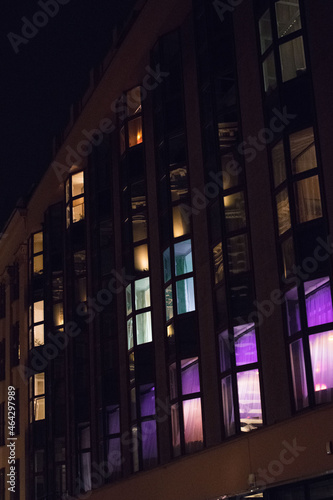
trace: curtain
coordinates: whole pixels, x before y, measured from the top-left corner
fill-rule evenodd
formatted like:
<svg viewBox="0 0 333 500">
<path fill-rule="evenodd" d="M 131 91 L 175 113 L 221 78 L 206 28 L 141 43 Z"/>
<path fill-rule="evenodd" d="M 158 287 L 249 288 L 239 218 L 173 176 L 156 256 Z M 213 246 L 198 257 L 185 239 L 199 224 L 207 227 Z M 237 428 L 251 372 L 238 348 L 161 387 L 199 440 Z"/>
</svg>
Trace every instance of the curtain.
<svg viewBox="0 0 333 500">
<path fill-rule="evenodd" d="M 81 453 L 81 476 L 82 486 L 84 490 L 85 491 L 89 491 L 92 489 L 91 480 L 91 452 Z"/>
<path fill-rule="evenodd" d="M 295 185 L 295 195 L 297 202 L 297 210 L 298 222 L 301 223 L 309 221 L 317 218 L 322 216 L 321 198 L 320 193 L 319 185 L 318 176 L 312 176 L 314 177 L 307 178 L 297 182 Z"/>
<path fill-rule="evenodd" d="M 142 449 L 143 465 L 145 469 L 150 468 L 157 463 L 157 448 L 156 427 L 156 423 L 154 419 L 149 421 L 144 421 L 141 423 L 142 437 Z"/>
<path fill-rule="evenodd" d="M 323 286 L 313 292 L 306 297 L 306 307 L 308 326 L 310 327 L 323 324 L 328 323 L 333 321 L 333 317 L 332 300 L 330 286 L 329 282 Z"/>
<path fill-rule="evenodd" d="M 201 398 L 197 398 L 191 400 L 183 401 L 184 434 L 185 436 L 185 448 L 186 452 L 190 453 L 200 449 L 202 449 L 203 443 L 202 415 L 201 412 Z"/>
<path fill-rule="evenodd" d="M 317 403 L 327 402 L 332 400 L 333 390 L 333 332 L 329 331 L 312 335 L 309 336 L 310 351 L 313 377 L 315 392 L 315 398 Z"/>
<path fill-rule="evenodd" d="M 182 360 L 181 363 L 182 369 L 181 373 L 182 383 L 182 394 L 185 395 L 195 393 L 200 391 L 199 367 L 198 362 L 198 358 L 189 358 L 191 359 Z"/>
<path fill-rule="evenodd" d="M 235 330 L 235 347 L 236 365 L 239 366 L 246 364 L 258 362 L 257 354 L 255 330 L 254 329 L 246 333 L 241 334 L 237 338 L 236 333 L 236 327 Z"/>
<path fill-rule="evenodd" d="M 293 387 L 296 410 L 298 410 L 308 406 L 308 394 L 306 376 L 304 360 L 303 351 L 303 345 L 301 339 L 290 345 L 291 370 L 292 372 Z"/>
<path fill-rule="evenodd" d="M 225 431 L 227 436 L 232 436 L 235 432 L 235 427 L 234 408 L 232 388 L 232 382 L 231 375 L 221 380 L 222 397 L 223 411 L 224 425 Z"/>
<path fill-rule="evenodd" d="M 143 417 L 153 415 L 155 415 L 155 388 L 152 384 L 148 384 L 146 385 L 140 386 L 140 397 L 141 417 Z"/>
<path fill-rule="evenodd" d="M 174 456 L 179 456 L 180 454 L 180 431 L 179 418 L 179 414 L 178 403 L 176 404 L 171 406 L 171 414 L 172 434 L 172 438 L 173 452 Z"/>
<path fill-rule="evenodd" d="M 177 308 L 178 314 L 183 314 L 195 310 L 194 289 L 194 283 L 193 278 L 189 278 L 184 280 L 178 281 L 176 282 L 177 300 Z"/>
<path fill-rule="evenodd" d="M 138 314 L 136 317 L 136 323 L 137 343 L 138 345 L 150 342 L 152 341 L 152 333 L 151 316 L 151 312 L 145 312 L 147 313 Z"/>
<path fill-rule="evenodd" d="M 262 423 L 261 399 L 260 394 L 259 377 L 259 373 L 257 369 L 246 371 L 237 374 L 237 380 L 239 403 L 239 407 L 242 430 L 247 431 L 253 429 L 257 425 Z"/>
</svg>

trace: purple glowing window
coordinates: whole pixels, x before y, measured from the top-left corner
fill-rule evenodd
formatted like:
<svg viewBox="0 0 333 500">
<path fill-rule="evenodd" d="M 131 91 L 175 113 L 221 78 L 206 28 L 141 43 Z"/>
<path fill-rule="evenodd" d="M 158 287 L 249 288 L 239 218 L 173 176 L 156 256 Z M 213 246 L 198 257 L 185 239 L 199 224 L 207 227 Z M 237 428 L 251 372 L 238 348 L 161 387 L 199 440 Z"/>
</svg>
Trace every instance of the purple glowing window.
<svg viewBox="0 0 333 500">
<path fill-rule="evenodd" d="M 120 420 L 119 407 L 118 405 L 114 405 L 107 408 L 107 418 L 108 430 L 108 434 L 116 434 L 120 432 Z"/>
<path fill-rule="evenodd" d="M 258 360 L 257 356 L 256 339 L 254 324 L 247 324 L 235 327 L 234 329 L 235 343 L 235 349 L 236 365 L 239 366 L 252 363 L 256 363 Z"/>
<path fill-rule="evenodd" d="M 296 411 L 308 406 L 308 394 L 305 368 L 303 352 L 303 346 L 302 339 L 300 339 L 290 345 L 291 370 L 292 372 L 293 388 Z"/>
<path fill-rule="evenodd" d="M 114 439 L 109 439 L 108 444 L 108 449 L 107 451 L 108 455 L 107 460 L 108 458 L 108 463 L 112 479 L 116 479 L 120 477 L 121 473 L 121 462 L 122 458 L 121 455 L 121 451 L 120 438 L 112 438 Z"/>
<path fill-rule="evenodd" d="M 195 399 L 183 401 L 184 435 L 185 433 L 185 452 L 190 453 L 202 449 L 203 445 L 203 432 L 202 423 L 201 402 L 201 398 L 197 398 Z"/>
<path fill-rule="evenodd" d="M 150 416 L 155 414 L 155 387 L 151 384 L 148 384 L 140 386 L 140 401 L 141 413 L 141 417 Z"/>
<path fill-rule="evenodd" d="M 309 336 L 310 351 L 315 394 L 316 403 L 322 403 L 332 401 L 333 393 L 333 331 L 329 331 L 312 335 Z"/>
<path fill-rule="evenodd" d="M 259 371 L 255 369 L 253 370 L 245 371 L 237 374 L 237 381 L 239 404 L 240 419 L 242 431 L 247 432 L 257 428 L 258 426 L 262 424 L 262 417 L 261 402 L 259 378 Z"/>
<path fill-rule="evenodd" d="M 230 353 L 233 352 L 234 347 L 233 346 L 233 339 L 229 339 L 229 334 L 228 330 L 224 330 L 219 336 L 219 349 L 220 365 L 220 369 L 221 373 L 229 369 L 230 369 Z"/>
<path fill-rule="evenodd" d="M 333 316 L 332 301 L 329 278 L 325 276 L 325 278 L 318 279 L 304 283 L 304 287 L 306 302 L 306 309 L 308 326 L 310 327 L 328 323 L 333 321 Z"/>
<path fill-rule="evenodd" d="M 223 411 L 224 427 L 227 438 L 235 433 L 235 427 L 234 408 L 232 386 L 232 379 L 230 375 L 221 380 L 222 398 Z"/>
<path fill-rule="evenodd" d="M 193 393 L 200 392 L 200 384 L 199 371 L 198 358 L 197 357 L 193 358 L 186 359 L 181 361 L 181 369 L 182 387 L 182 391 L 183 395 L 191 394 Z"/>
<path fill-rule="evenodd" d="M 143 468 L 146 469 L 150 468 L 157 464 L 157 447 L 156 426 L 156 422 L 153 420 L 149 421 L 144 421 L 141 423 L 142 441 L 142 448 Z"/>
<path fill-rule="evenodd" d="M 290 336 L 297 332 L 301 330 L 301 326 L 299 308 L 298 296 L 297 292 L 297 288 L 290 289 L 285 295 L 286 301 L 287 312 L 288 332 Z"/>
</svg>

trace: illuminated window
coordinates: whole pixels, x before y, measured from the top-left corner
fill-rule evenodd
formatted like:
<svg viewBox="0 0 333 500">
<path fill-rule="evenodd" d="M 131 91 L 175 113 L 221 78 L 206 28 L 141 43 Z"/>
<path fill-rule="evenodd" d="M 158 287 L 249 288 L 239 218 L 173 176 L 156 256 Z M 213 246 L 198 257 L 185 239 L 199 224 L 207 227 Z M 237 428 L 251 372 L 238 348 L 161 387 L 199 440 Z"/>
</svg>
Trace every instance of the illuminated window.
<svg viewBox="0 0 333 500">
<path fill-rule="evenodd" d="M 45 373 L 38 373 L 30 377 L 29 383 L 30 405 L 30 422 L 37 421 L 45 419 Z"/>
<path fill-rule="evenodd" d="M 138 86 L 127 92 L 120 100 L 126 110 L 126 114 L 124 123 L 120 130 L 120 151 L 121 155 L 131 148 L 135 147 L 143 142 L 142 119 L 141 112 L 142 114 L 141 95 L 141 87 Z"/>
<path fill-rule="evenodd" d="M 84 186 L 84 172 L 82 171 L 72 175 L 66 182 L 66 186 L 65 188 L 66 194 L 66 227 L 68 228 L 71 223 L 76 223 L 82 221 L 85 217 L 85 209 Z"/>
</svg>

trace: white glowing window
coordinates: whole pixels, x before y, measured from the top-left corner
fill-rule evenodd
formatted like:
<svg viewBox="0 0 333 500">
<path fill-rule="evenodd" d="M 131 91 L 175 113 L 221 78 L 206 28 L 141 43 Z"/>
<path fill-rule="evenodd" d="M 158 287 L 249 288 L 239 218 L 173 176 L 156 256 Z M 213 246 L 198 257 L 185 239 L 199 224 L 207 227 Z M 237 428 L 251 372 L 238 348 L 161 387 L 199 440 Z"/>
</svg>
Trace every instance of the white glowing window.
<svg viewBox="0 0 333 500">
<path fill-rule="evenodd" d="M 81 197 L 77 199 L 74 199 L 73 202 L 72 213 L 73 223 L 79 222 L 79 221 L 84 219 L 85 217 L 84 197 Z"/>
<path fill-rule="evenodd" d="M 44 325 L 42 324 L 40 325 L 38 325 L 33 328 L 34 346 L 34 347 L 38 347 L 39 346 L 44 345 Z"/>
<path fill-rule="evenodd" d="M 44 320 L 44 301 L 39 301 L 34 303 L 34 323 L 43 322 Z"/>
<path fill-rule="evenodd" d="M 84 175 L 83 171 L 73 175 L 72 178 L 72 197 L 75 197 L 80 195 L 84 193 Z"/>
<path fill-rule="evenodd" d="M 145 244 L 134 248 L 134 260 L 135 270 L 140 271 L 148 271 L 149 269 L 148 252 L 148 248 L 147 244 Z"/>
<path fill-rule="evenodd" d="M 38 373 L 34 375 L 34 396 L 37 396 L 45 394 L 45 373 Z"/>
<path fill-rule="evenodd" d="M 34 254 L 39 253 L 43 251 L 43 234 L 44 233 L 40 232 L 33 235 L 33 252 Z"/>
</svg>

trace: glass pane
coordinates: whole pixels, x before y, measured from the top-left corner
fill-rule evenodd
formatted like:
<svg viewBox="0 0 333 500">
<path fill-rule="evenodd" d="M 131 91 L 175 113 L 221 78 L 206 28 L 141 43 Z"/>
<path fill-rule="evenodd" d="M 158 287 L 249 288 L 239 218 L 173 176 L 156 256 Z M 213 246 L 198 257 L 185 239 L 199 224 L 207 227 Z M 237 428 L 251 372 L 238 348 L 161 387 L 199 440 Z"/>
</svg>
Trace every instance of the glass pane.
<svg viewBox="0 0 333 500">
<path fill-rule="evenodd" d="M 136 331 L 137 345 L 147 343 L 152 341 L 152 333 L 151 316 L 151 312 L 147 312 L 142 314 L 138 314 L 136 317 Z"/>
<path fill-rule="evenodd" d="M 292 335 L 296 333 L 301 330 L 300 314 L 298 297 L 297 288 L 293 288 L 285 294 L 286 302 L 287 315 L 288 331 L 289 335 Z"/>
<path fill-rule="evenodd" d="M 228 239 L 227 243 L 228 247 L 228 251 L 229 271 L 233 275 L 248 271 L 249 269 L 248 251 L 247 244 L 247 237 L 245 234 L 243 235 L 236 236 Z"/>
<path fill-rule="evenodd" d="M 75 197 L 84 194 L 84 175 L 83 171 L 72 176 L 72 197 Z"/>
<path fill-rule="evenodd" d="M 178 281 L 176 282 L 177 304 L 177 310 L 178 314 L 181 314 L 193 311 L 195 310 L 194 289 L 194 283 L 193 278 L 189 278 L 184 280 Z"/>
<path fill-rule="evenodd" d="M 133 115 L 141 112 L 142 111 L 141 102 L 141 88 L 138 86 L 134 88 L 127 92 L 126 97 L 128 112 L 128 116 L 132 116 Z"/>
<path fill-rule="evenodd" d="M 148 469 L 156 465 L 158 456 L 157 447 L 156 424 L 157 423 L 153 420 L 149 421 L 145 421 L 141 423 L 142 441 L 142 450 L 143 468 Z"/>
<path fill-rule="evenodd" d="M 224 275 L 223 253 L 222 248 L 222 244 L 220 241 L 213 249 L 214 270 L 215 280 L 215 284 L 217 284 L 221 281 L 223 281 Z"/>
<path fill-rule="evenodd" d="M 228 330 L 224 330 L 221 334 L 220 333 L 218 338 L 219 344 L 219 349 L 220 369 L 221 373 L 229 369 L 230 369 L 230 353 L 234 352 L 234 344 L 232 336 L 229 339 L 229 334 Z"/>
<path fill-rule="evenodd" d="M 85 492 L 90 491 L 92 487 L 91 478 L 91 452 L 80 453 L 80 472 L 81 486 Z"/>
<path fill-rule="evenodd" d="M 170 171 L 170 180 L 171 198 L 172 202 L 186 199 L 188 193 L 187 172 L 186 166 Z"/>
<path fill-rule="evenodd" d="M 241 229 L 245 227 L 246 223 L 244 192 L 239 192 L 228 196 L 224 196 L 225 218 L 227 231 L 233 231 Z"/>
<path fill-rule="evenodd" d="M 238 122 L 218 122 L 218 128 L 219 146 L 221 150 L 232 147 L 236 143 L 238 132 Z"/>
<path fill-rule="evenodd" d="M 172 289 L 172 285 L 169 285 L 165 290 L 165 296 L 166 316 L 166 321 L 168 321 L 173 318 L 173 302 Z"/>
<path fill-rule="evenodd" d="M 41 397 L 39 398 L 35 398 L 34 401 L 34 417 L 35 421 L 42 420 L 46 419 L 45 418 L 45 397 Z"/>
<path fill-rule="evenodd" d="M 200 392 L 200 386 L 199 367 L 198 358 L 197 357 L 193 358 L 186 359 L 181 361 L 181 372 L 182 390 L 182 394 L 185 395 L 191 394 L 196 392 Z"/>
<path fill-rule="evenodd" d="M 187 240 L 179 243 L 175 244 L 174 248 L 175 256 L 175 271 L 177 277 L 183 274 L 189 273 L 193 271 L 192 254 L 192 249 L 191 240 Z"/>
<path fill-rule="evenodd" d="M 127 322 L 127 338 L 128 350 L 129 350 L 134 347 L 133 332 L 133 320 L 131 317 Z"/>
<path fill-rule="evenodd" d="M 43 251 L 43 232 L 40 232 L 33 235 L 33 253 L 35 254 Z"/>
<path fill-rule="evenodd" d="M 286 172 L 285 161 L 284 146 L 281 140 L 272 150 L 272 160 L 274 179 L 274 186 L 276 187 L 286 180 Z"/>
<path fill-rule="evenodd" d="M 126 314 L 128 315 L 132 313 L 132 300 L 131 285 L 128 285 L 126 288 Z"/>
<path fill-rule="evenodd" d="M 304 360 L 302 339 L 290 344 L 290 355 L 294 397 L 296 410 L 304 408 L 308 406 L 308 395 L 306 377 L 305 367 Z"/>
<path fill-rule="evenodd" d="M 121 445 L 120 438 L 115 438 L 107 440 L 107 461 L 109 465 L 110 473 L 110 478 L 115 479 L 120 478 L 121 474 Z"/>
<path fill-rule="evenodd" d="M 179 413 L 178 404 L 176 404 L 171 406 L 171 414 L 172 434 L 173 456 L 175 457 L 180 455 L 181 452 L 180 447 L 180 434 Z"/>
<path fill-rule="evenodd" d="M 241 431 L 248 432 L 256 428 L 262 424 L 262 418 L 261 401 L 259 379 L 259 373 L 257 369 L 243 372 L 237 374 L 237 381 L 239 404 Z"/>
<path fill-rule="evenodd" d="M 236 366 L 240 366 L 251 363 L 254 363 L 258 361 L 257 353 L 256 340 L 256 336 L 255 331 L 254 324 L 247 324 L 235 327 L 234 328 L 235 348 Z"/>
<path fill-rule="evenodd" d="M 63 303 L 58 303 L 53 305 L 53 322 L 55 326 L 60 326 L 64 324 L 64 318 Z"/>
<path fill-rule="evenodd" d="M 201 398 L 197 398 L 191 400 L 183 401 L 184 434 L 185 440 L 185 449 L 186 453 L 191 453 L 196 451 L 202 449 L 203 445 L 202 413 L 201 412 Z"/>
<path fill-rule="evenodd" d="M 177 372 L 176 363 L 174 363 L 169 366 L 169 373 L 170 393 L 170 398 L 173 399 L 177 398 L 178 394 L 177 377 Z"/>
<path fill-rule="evenodd" d="M 274 57 L 274 52 L 271 52 L 266 58 L 263 62 L 263 70 L 264 84 L 265 92 L 269 92 L 275 89 L 277 85 L 276 74 L 275 62 Z"/>
<path fill-rule="evenodd" d="M 232 385 L 232 379 L 230 374 L 228 377 L 224 378 L 221 382 L 222 396 L 223 416 L 225 433 L 227 437 L 232 436 L 235 432 L 235 426 L 234 407 Z"/>
<path fill-rule="evenodd" d="M 305 56 L 304 51 L 303 40 L 302 36 L 285 43 L 280 46 L 280 58 L 281 64 L 282 78 L 283 82 L 285 82 L 303 74 L 305 72 L 306 68 Z"/>
<path fill-rule="evenodd" d="M 109 435 L 112 434 L 116 434 L 120 432 L 120 413 L 118 404 L 113 406 L 107 407 L 107 432 Z"/>
<path fill-rule="evenodd" d="M 142 213 L 142 211 L 146 206 L 146 189 L 144 181 L 138 181 L 140 182 L 133 183 L 131 187 L 131 206 L 133 211 L 138 211 L 139 209 Z"/>
<path fill-rule="evenodd" d="M 153 384 L 148 384 L 140 386 L 140 405 L 141 417 L 152 416 L 150 415 L 155 415 L 155 388 Z"/>
<path fill-rule="evenodd" d="M 317 404 L 332 401 L 333 391 L 333 365 L 332 361 L 333 357 L 333 331 L 329 331 L 309 336 L 310 350 L 312 369 L 315 393 L 315 399 Z"/>
<path fill-rule="evenodd" d="M 266 50 L 272 43 L 272 29 L 269 9 L 268 9 L 259 20 L 259 28 L 260 38 L 261 50 L 261 54 L 263 54 Z"/>
<path fill-rule="evenodd" d="M 276 195 L 277 214 L 278 218 L 278 227 L 279 235 L 281 235 L 285 232 L 291 227 L 290 212 L 289 200 L 288 193 L 287 189 L 284 189 Z"/>
<path fill-rule="evenodd" d="M 85 215 L 84 198 L 82 197 L 73 200 L 73 204 L 72 213 L 73 223 L 75 223 L 85 218 Z"/>
<path fill-rule="evenodd" d="M 236 186 L 240 184 L 241 178 L 242 168 L 238 162 L 237 162 L 232 153 L 228 153 L 221 156 L 221 162 L 223 181 L 223 190 L 229 189 Z"/>
<path fill-rule="evenodd" d="M 163 252 L 163 258 L 164 278 L 164 282 L 166 282 L 170 280 L 171 278 L 171 266 L 170 247 Z"/>
<path fill-rule="evenodd" d="M 301 24 L 299 4 L 298 0 L 279 0 L 275 5 L 276 11 L 277 29 L 279 38 L 290 34 L 302 28 Z"/>
<path fill-rule="evenodd" d="M 33 273 L 36 274 L 42 274 L 43 272 L 43 256 L 42 254 L 33 258 Z"/>
<path fill-rule="evenodd" d="M 85 249 L 80 251 L 74 253 L 74 266 L 75 276 L 85 276 L 86 272 L 86 253 Z"/>
<path fill-rule="evenodd" d="M 307 319 L 308 327 L 311 327 L 328 323 L 333 321 L 332 297 L 331 294 L 330 282 L 328 277 L 325 277 L 304 283 L 304 287 L 306 306 Z"/>
<path fill-rule="evenodd" d="M 131 148 L 132 147 L 142 143 L 142 118 L 140 117 L 132 120 L 128 122 L 129 147 Z"/>
<path fill-rule="evenodd" d="M 39 301 L 34 303 L 34 323 L 36 323 L 44 321 L 44 301 Z"/>
<path fill-rule="evenodd" d="M 281 243 L 282 253 L 283 265 L 284 275 L 286 278 L 291 271 L 295 263 L 294 252 L 293 241 L 292 237 L 290 237 Z"/>
<path fill-rule="evenodd" d="M 150 307 L 150 281 L 149 277 L 148 277 L 135 281 L 135 309 L 137 310 L 145 308 Z"/>
<path fill-rule="evenodd" d="M 39 373 L 34 375 L 34 396 L 37 396 L 45 394 L 45 374 L 43 373 Z"/>
<path fill-rule="evenodd" d="M 146 243 L 137 247 L 134 247 L 134 264 L 135 270 L 140 271 L 148 271 L 149 269 L 148 251 L 148 247 Z"/>
<path fill-rule="evenodd" d="M 180 237 L 189 233 L 190 231 L 190 221 L 188 213 L 180 206 L 178 205 L 174 207 L 173 208 L 172 210 L 173 214 L 173 234 L 174 238 Z"/>
<path fill-rule="evenodd" d="M 135 381 L 135 356 L 133 350 L 129 355 L 129 370 L 130 380 L 130 384 L 133 384 Z"/>
<path fill-rule="evenodd" d="M 71 220 L 71 208 L 69 204 L 66 208 L 66 228 L 68 228 L 70 224 Z"/>
<path fill-rule="evenodd" d="M 317 167 L 316 151 L 314 139 L 313 128 L 311 127 L 293 134 L 289 136 L 290 145 L 290 149 L 292 165 L 292 170 L 294 174 L 296 174 Z"/>
<path fill-rule="evenodd" d="M 67 179 L 66 184 L 66 204 L 69 200 L 70 196 L 70 179 Z"/>
<path fill-rule="evenodd" d="M 135 214 L 132 218 L 133 243 L 134 242 L 135 243 L 139 241 L 147 239 L 147 221 L 146 214 L 142 213 L 138 214 Z"/>
<path fill-rule="evenodd" d="M 318 176 L 314 176 L 309 178 L 298 181 L 295 185 L 295 191 L 296 211 L 297 219 L 299 223 L 303 223 L 317 218 L 322 217 L 322 212 L 321 199 Z"/>
</svg>

